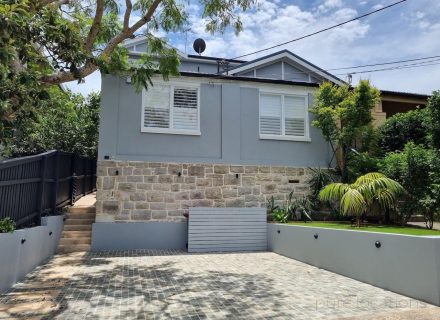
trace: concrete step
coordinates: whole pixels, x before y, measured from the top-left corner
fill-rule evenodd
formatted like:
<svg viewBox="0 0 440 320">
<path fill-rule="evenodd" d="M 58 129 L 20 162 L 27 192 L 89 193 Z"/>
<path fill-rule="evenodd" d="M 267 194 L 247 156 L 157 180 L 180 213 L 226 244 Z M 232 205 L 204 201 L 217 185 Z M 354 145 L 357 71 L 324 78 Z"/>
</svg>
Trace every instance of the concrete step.
<svg viewBox="0 0 440 320">
<path fill-rule="evenodd" d="M 65 253 L 76 252 L 89 251 L 90 249 L 90 244 L 78 244 L 76 245 L 59 245 L 58 249 L 58 253 Z"/>
<path fill-rule="evenodd" d="M 91 244 L 91 237 L 82 237 L 80 238 L 61 238 L 59 244 L 59 245 L 70 246 L 74 245 L 73 246 L 81 244 Z"/>
<path fill-rule="evenodd" d="M 95 213 L 96 211 L 96 207 L 94 206 L 76 206 L 78 207 L 73 206 L 73 207 L 68 208 L 67 212 L 70 213 Z"/>
<path fill-rule="evenodd" d="M 76 238 L 91 237 L 92 233 L 91 231 L 70 231 L 64 230 L 62 233 L 61 237 L 64 238 Z"/>
<path fill-rule="evenodd" d="M 92 225 L 65 225 L 64 227 L 64 231 L 91 231 L 92 229 Z"/>
<path fill-rule="evenodd" d="M 65 223 L 63 224 L 68 225 L 90 225 L 95 222 L 95 219 L 66 219 Z"/>
<path fill-rule="evenodd" d="M 96 213 L 91 213 L 71 212 L 67 212 L 65 215 L 67 219 L 92 219 L 94 220 L 96 216 Z"/>
</svg>

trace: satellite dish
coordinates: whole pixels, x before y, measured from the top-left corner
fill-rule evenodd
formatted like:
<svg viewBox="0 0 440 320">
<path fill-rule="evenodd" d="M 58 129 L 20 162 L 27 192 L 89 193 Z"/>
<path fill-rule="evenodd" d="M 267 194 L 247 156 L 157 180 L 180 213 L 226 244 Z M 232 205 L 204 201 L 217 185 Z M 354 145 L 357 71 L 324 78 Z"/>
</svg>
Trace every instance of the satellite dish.
<svg viewBox="0 0 440 320">
<path fill-rule="evenodd" d="M 193 46 L 194 51 L 200 55 L 203 53 L 206 48 L 206 44 L 204 40 L 200 38 L 199 38 L 194 41 Z"/>
</svg>

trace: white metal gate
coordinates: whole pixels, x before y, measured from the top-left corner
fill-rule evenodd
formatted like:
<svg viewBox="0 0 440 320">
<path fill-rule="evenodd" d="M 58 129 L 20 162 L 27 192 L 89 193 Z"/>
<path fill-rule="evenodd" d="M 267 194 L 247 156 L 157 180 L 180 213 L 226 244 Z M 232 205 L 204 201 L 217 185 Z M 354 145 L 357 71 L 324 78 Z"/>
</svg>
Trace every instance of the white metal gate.
<svg viewBox="0 0 440 320">
<path fill-rule="evenodd" d="M 221 252 L 244 251 L 262 251 L 267 250 L 267 219 L 266 208 L 190 208 L 189 215 L 188 238 L 188 252 Z"/>
</svg>

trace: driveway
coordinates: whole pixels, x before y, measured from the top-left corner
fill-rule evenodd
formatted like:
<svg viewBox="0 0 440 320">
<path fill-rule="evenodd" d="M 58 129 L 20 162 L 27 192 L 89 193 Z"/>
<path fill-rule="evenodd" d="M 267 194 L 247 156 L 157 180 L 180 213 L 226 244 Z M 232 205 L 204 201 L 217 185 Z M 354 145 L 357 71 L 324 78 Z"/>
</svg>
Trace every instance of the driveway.
<svg viewBox="0 0 440 320">
<path fill-rule="evenodd" d="M 64 255 L 54 257 L 49 263 L 38 268 L 23 283 L 17 284 L 10 293 L 0 297 L 0 319 L 195 319 L 406 319 L 440 319 L 440 308 L 387 291 L 272 253 L 189 254 L 177 251 L 136 250 Z"/>
</svg>

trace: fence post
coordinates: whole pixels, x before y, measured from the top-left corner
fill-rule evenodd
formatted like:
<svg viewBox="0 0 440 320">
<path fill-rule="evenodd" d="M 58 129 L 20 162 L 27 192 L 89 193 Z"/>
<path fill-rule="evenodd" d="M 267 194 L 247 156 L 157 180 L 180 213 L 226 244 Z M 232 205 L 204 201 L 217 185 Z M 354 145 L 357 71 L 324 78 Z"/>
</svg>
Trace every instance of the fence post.
<svg viewBox="0 0 440 320">
<path fill-rule="evenodd" d="M 47 155 L 43 155 L 41 158 L 40 163 L 40 182 L 38 191 L 37 206 L 37 213 L 38 211 L 36 222 L 37 225 L 41 225 L 41 217 L 43 209 L 43 208 L 44 187 L 46 175 L 46 171 Z"/>
<path fill-rule="evenodd" d="M 59 182 L 59 169 L 60 153 L 58 150 L 55 155 L 54 177 L 54 181 L 52 199 L 52 204 L 51 206 L 52 210 L 52 214 L 55 215 L 57 207 L 58 192 Z"/>
<path fill-rule="evenodd" d="M 71 174 L 71 184 L 70 188 L 71 194 L 70 205 L 73 205 L 75 201 L 76 185 L 76 174 L 75 170 L 76 164 L 76 154 L 72 154 L 71 169 L 70 176 Z"/>
<path fill-rule="evenodd" d="M 83 160 L 83 188 L 84 194 L 83 193 L 84 197 L 87 193 L 86 187 L 87 177 L 87 158 L 84 157 Z"/>
</svg>

